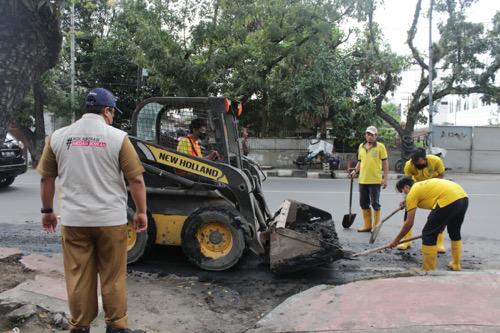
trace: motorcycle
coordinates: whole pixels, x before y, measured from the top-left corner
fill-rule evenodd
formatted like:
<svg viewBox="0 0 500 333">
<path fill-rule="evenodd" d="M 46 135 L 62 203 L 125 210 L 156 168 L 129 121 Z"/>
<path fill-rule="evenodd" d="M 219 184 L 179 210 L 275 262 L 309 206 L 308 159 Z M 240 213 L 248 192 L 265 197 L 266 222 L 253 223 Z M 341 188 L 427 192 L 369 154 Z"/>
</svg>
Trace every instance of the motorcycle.
<svg viewBox="0 0 500 333">
<path fill-rule="evenodd" d="M 333 153 L 334 149 L 334 145 L 324 140 L 316 139 L 312 139 L 307 149 L 307 154 L 299 156 L 293 163 L 300 169 L 308 169 L 317 166 L 320 168 L 324 168 L 323 166 L 325 163 L 328 164 L 329 169 L 332 170 L 338 169 L 339 164 L 341 160 Z"/>
</svg>

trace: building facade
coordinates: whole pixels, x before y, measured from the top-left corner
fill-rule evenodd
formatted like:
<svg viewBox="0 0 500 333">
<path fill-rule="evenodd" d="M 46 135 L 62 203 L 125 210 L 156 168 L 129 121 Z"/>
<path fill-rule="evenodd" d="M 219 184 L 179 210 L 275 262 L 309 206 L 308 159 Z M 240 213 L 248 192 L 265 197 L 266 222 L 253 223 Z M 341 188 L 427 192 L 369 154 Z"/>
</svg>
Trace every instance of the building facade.
<svg viewBox="0 0 500 333">
<path fill-rule="evenodd" d="M 472 94 L 467 96 L 453 95 L 449 95 L 436 102 L 436 107 L 437 111 L 434 115 L 434 125 L 474 126 L 496 126 L 500 125 L 500 107 L 496 104 L 486 104 L 481 101 L 481 94 Z"/>
</svg>

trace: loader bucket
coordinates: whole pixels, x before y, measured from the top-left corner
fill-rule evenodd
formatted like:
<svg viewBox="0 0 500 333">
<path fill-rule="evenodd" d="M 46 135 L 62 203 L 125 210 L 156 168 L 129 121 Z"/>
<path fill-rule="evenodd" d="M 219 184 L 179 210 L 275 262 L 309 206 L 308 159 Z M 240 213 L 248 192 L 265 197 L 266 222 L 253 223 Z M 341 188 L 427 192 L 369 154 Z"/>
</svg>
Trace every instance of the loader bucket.
<svg viewBox="0 0 500 333">
<path fill-rule="evenodd" d="M 332 217 L 329 213 L 306 204 L 291 200 L 285 200 L 271 224 L 270 249 L 270 267 L 272 272 L 280 274 L 292 272 L 301 270 L 337 260 L 343 258 L 343 252 L 338 240 Z"/>
</svg>

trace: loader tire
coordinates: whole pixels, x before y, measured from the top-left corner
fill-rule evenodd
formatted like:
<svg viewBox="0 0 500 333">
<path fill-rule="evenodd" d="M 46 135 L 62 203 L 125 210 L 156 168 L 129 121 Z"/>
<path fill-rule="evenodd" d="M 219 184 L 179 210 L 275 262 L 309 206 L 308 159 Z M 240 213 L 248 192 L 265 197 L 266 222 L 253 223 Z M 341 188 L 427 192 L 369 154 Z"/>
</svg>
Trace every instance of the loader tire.
<svg viewBox="0 0 500 333">
<path fill-rule="evenodd" d="M 182 246 L 184 254 L 188 257 L 189 261 L 202 269 L 210 271 L 222 271 L 230 268 L 237 264 L 244 252 L 246 245 L 244 233 L 241 226 L 243 219 L 238 211 L 233 208 L 216 206 L 214 207 L 203 207 L 197 210 L 187 218 L 183 226 L 182 233 Z"/>
<path fill-rule="evenodd" d="M 7 187 L 11 185 L 14 181 L 15 177 L 6 177 L 4 178 L 0 178 L 0 188 Z"/>
<path fill-rule="evenodd" d="M 127 264 L 132 264 L 137 262 L 142 258 L 149 248 L 154 242 L 156 231 L 156 229 L 153 218 L 149 211 L 147 212 L 148 222 L 148 230 L 137 234 L 133 226 L 132 215 L 129 210 L 127 214 L 127 231 L 128 235 L 127 244 Z"/>
</svg>

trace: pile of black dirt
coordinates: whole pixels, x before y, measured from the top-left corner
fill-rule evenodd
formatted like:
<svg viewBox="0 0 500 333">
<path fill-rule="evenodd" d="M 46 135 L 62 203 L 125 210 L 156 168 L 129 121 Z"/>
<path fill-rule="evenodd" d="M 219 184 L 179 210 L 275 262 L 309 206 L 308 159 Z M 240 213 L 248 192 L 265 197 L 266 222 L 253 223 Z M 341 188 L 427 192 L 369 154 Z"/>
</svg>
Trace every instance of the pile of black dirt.
<svg viewBox="0 0 500 333">
<path fill-rule="evenodd" d="M 292 223 L 287 224 L 287 228 L 297 231 L 321 241 L 323 246 L 328 249 L 337 249 L 342 250 L 331 214 L 320 209 L 301 203 L 295 203 L 294 219 Z"/>
<path fill-rule="evenodd" d="M 274 273 L 283 274 L 298 271 L 332 262 L 341 259 L 345 257 L 336 232 L 333 219 L 330 213 L 302 203 L 296 202 L 292 202 L 288 214 L 286 228 L 295 231 L 313 242 L 319 241 L 320 247 L 312 251 L 307 252 L 303 254 L 284 259 L 274 264 L 272 269 Z"/>
</svg>

